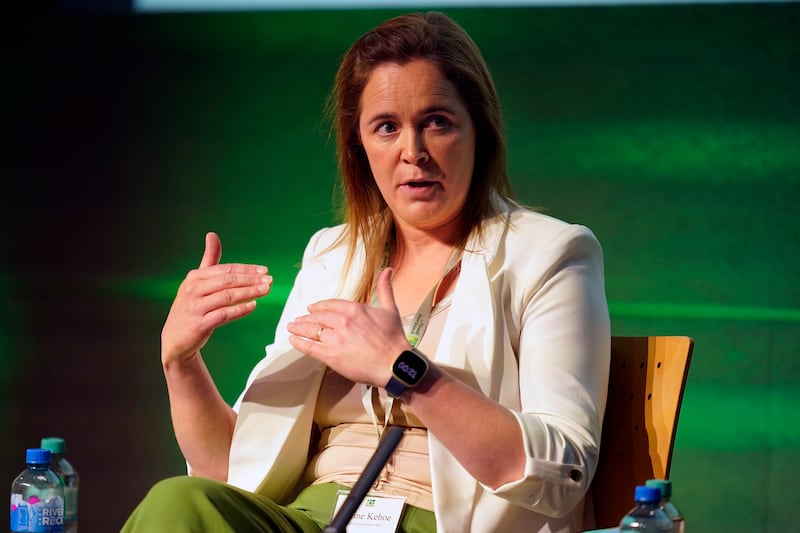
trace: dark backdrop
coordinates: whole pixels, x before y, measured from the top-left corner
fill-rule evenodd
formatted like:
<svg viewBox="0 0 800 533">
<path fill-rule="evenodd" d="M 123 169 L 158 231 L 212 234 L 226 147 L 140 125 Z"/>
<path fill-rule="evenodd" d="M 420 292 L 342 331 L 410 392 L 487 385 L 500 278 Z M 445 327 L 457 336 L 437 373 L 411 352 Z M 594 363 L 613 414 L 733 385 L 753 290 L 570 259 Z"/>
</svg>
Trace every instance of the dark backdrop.
<svg viewBox="0 0 800 533">
<path fill-rule="evenodd" d="M 9 483 L 24 466 L 24 450 L 50 434 L 67 438 L 69 456 L 82 475 L 81 531 L 116 531 L 153 481 L 184 471 L 173 436 L 158 356 L 160 328 L 180 279 L 200 258 L 207 229 L 222 235 L 225 260 L 267 263 L 275 276 L 274 290 L 251 318 L 220 330 L 204 352 L 225 398 L 234 401 L 252 364 L 263 355 L 307 238 L 319 226 L 336 222 L 330 205 L 335 177 L 333 150 L 320 114 L 338 59 L 353 39 L 396 11 L 313 11 L 169 15 L 11 14 L 2 37 L 3 208 L 0 212 L 5 241 L 0 249 L 0 359 L 2 363 L 0 477 Z M 697 341 L 678 433 L 672 473 L 676 499 L 694 531 L 791 531 L 800 499 L 795 483 L 800 473 L 800 395 L 798 385 L 800 230 L 796 208 L 800 178 L 800 8 L 791 4 L 451 10 L 481 47 L 496 79 L 507 124 L 511 173 L 520 199 L 555 216 L 592 227 L 604 245 L 608 293 L 614 334 L 689 334 Z"/>
</svg>

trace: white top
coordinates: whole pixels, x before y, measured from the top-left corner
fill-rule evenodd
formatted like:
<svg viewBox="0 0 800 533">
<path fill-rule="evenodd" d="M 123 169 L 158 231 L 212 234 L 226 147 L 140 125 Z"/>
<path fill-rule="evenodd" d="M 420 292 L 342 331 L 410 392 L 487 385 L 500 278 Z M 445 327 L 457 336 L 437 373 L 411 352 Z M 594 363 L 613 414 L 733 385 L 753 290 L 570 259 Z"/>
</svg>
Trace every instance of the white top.
<svg viewBox="0 0 800 533">
<path fill-rule="evenodd" d="M 328 369 L 321 384 L 314 415 L 314 421 L 321 434 L 314 454 L 305 471 L 305 482 L 313 484 L 332 482 L 353 486 L 371 458 L 379 440 L 378 431 L 383 429 L 381 421 L 386 420 L 387 392 L 383 389 L 372 390 L 372 408 L 377 420 L 373 419 L 363 405 L 361 386 Z M 404 428 L 404 433 L 395 450 L 378 476 L 376 485 L 371 492 L 405 497 L 407 504 L 433 511 L 432 483 L 428 447 L 427 431 L 421 421 L 400 401 L 390 401 L 391 412 L 387 422 Z M 448 314 L 451 298 L 449 294 L 433 306 L 425 332 L 417 348 L 424 353 L 435 353 Z M 401 317 L 404 328 L 408 333 L 415 314 Z"/>
<path fill-rule="evenodd" d="M 494 490 L 478 483 L 430 433 L 428 439 L 437 529 L 440 533 L 487 532 L 577 532 L 583 530 L 583 500 L 596 466 L 607 390 L 610 354 L 610 328 L 604 286 L 601 246 L 589 229 L 512 206 L 509 211 L 486 222 L 482 238 L 471 237 L 463 256 L 460 276 L 453 291 L 451 307 L 435 354 L 426 354 L 440 366 L 508 408 L 519 419 L 527 458 L 524 477 Z M 341 234 L 342 226 L 320 230 L 309 241 L 300 270 L 265 358 L 255 366 L 235 407 L 239 414 L 232 442 L 228 482 L 285 503 L 295 495 L 306 463 L 314 406 L 325 369 L 321 363 L 295 350 L 288 342 L 287 323 L 306 312 L 307 304 L 330 297 L 352 298 L 362 271 L 363 251 L 358 251 L 347 280 L 339 281 L 347 251 L 341 247 L 321 254 Z"/>
</svg>

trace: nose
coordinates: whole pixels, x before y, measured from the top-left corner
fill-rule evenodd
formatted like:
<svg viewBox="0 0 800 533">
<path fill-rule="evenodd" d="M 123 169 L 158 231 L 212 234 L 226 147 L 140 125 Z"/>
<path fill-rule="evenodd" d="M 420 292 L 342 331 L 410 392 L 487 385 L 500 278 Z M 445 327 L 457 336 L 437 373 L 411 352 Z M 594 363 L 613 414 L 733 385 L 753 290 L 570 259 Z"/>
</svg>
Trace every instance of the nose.
<svg viewBox="0 0 800 533">
<path fill-rule="evenodd" d="M 418 165 L 428 161 L 429 157 L 421 132 L 408 128 L 405 135 L 402 156 L 404 162 Z"/>
</svg>

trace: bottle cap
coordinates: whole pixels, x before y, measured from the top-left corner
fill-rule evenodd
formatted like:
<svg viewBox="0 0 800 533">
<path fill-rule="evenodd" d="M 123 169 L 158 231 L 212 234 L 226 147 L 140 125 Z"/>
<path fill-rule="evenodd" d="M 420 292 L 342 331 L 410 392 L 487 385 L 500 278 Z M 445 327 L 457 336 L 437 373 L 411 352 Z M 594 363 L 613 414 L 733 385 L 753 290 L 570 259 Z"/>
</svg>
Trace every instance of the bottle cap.
<svg viewBox="0 0 800 533">
<path fill-rule="evenodd" d="M 26 464 L 35 464 L 40 465 L 45 464 L 49 465 L 51 460 L 51 454 L 50 450 L 45 449 L 41 448 L 30 448 L 26 450 Z"/>
<path fill-rule="evenodd" d="M 656 503 L 660 502 L 661 498 L 661 490 L 655 487 L 641 486 L 637 486 L 635 489 L 635 496 L 634 498 L 636 502 L 652 503 Z"/>
<path fill-rule="evenodd" d="M 655 487 L 659 489 L 663 498 L 671 498 L 672 486 L 671 481 L 667 480 L 659 479 L 652 479 L 646 481 L 646 486 L 651 487 Z"/>
<path fill-rule="evenodd" d="M 47 437 L 41 439 L 41 448 L 47 449 L 53 454 L 65 454 L 66 447 L 64 439 L 57 437 Z"/>
</svg>

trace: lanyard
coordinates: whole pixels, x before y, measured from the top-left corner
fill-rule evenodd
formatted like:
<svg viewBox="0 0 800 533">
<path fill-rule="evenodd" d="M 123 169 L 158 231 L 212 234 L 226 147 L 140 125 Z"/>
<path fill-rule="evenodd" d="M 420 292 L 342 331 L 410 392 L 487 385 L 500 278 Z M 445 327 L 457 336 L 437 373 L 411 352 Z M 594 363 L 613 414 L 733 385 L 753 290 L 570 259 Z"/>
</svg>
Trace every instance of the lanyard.
<svg viewBox="0 0 800 533">
<path fill-rule="evenodd" d="M 423 301 L 414 316 L 406 336 L 412 347 L 416 347 L 419 343 L 427 328 L 433 308 L 436 294 L 443 280 L 459 265 L 461 258 L 461 253 L 454 249 L 450 256 L 442 274 L 437 282 Z M 373 390 L 372 385 L 361 384 L 361 393 L 362 403 L 374 426 L 379 440 L 381 436 L 381 431 L 372 402 Z M 388 425 L 394 401 L 393 396 L 387 395 L 384 408 L 384 428 Z M 390 258 L 388 252 L 384 256 L 381 269 L 388 266 Z M 373 306 L 377 298 L 373 297 Z"/>
</svg>

